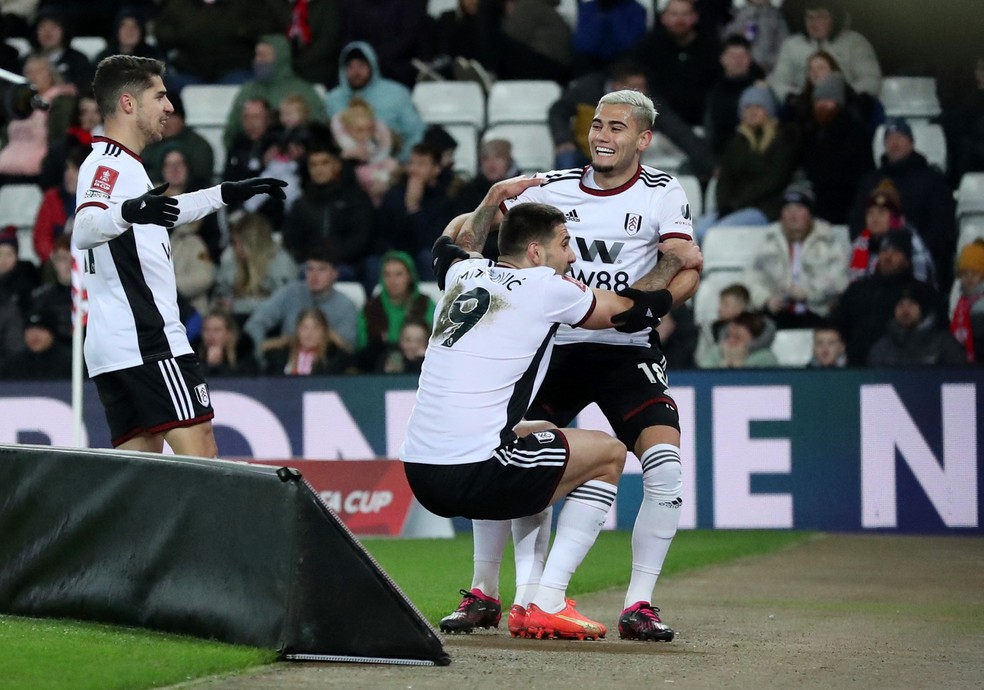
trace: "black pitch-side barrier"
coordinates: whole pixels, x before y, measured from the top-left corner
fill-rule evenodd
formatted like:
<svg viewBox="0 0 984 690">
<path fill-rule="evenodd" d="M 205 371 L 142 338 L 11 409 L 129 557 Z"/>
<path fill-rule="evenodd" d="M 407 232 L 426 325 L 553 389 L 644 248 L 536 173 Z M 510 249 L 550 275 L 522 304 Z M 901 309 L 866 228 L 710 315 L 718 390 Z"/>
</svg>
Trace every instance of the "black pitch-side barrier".
<svg viewBox="0 0 984 690">
<path fill-rule="evenodd" d="M 296 470 L 185 457 L 19 445 L 0 445 L 0 612 L 28 616 L 72 618 L 139 627 L 273 649 L 287 659 L 437 665 L 451 663 L 435 631 Z"/>
</svg>

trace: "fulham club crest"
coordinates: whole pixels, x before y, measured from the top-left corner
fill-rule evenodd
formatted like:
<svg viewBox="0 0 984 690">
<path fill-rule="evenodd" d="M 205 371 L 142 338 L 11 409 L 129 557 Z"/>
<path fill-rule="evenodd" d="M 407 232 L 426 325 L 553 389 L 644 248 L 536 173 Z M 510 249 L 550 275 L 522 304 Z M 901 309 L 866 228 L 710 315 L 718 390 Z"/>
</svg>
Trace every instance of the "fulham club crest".
<svg viewBox="0 0 984 690">
<path fill-rule="evenodd" d="M 207 385 L 203 383 L 195 386 L 194 391 L 197 398 L 199 402 L 203 407 L 207 407 L 209 404 L 209 395 Z"/>
<path fill-rule="evenodd" d="M 633 236 L 640 231 L 642 223 L 642 217 L 640 214 L 630 213 L 626 213 L 624 221 L 624 229 L 629 236 Z"/>
</svg>

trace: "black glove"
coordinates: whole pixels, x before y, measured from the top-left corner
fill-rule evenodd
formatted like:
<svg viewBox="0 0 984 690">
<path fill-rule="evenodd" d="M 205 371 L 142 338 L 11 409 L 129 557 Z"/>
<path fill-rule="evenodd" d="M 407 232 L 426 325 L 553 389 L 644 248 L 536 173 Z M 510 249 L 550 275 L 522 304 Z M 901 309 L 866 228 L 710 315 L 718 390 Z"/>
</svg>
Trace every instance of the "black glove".
<svg viewBox="0 0 984 690">
<path fill-rule="evenodd" d="M 178 202 L 174 198 L 163 196 L 163 192 L 168 188 L 169 183 L 164 183 L 138 197 L 122 202 L 121 207 L 121 217 L 129 224 L 148 224 L 159 225 L 169 229 L 173 228 L 178 217 Z"/>
<path fill-rule="evenodd" d="M 239 204 L 258 194 L 268 194 L 273 197 L 283 200 L 287 197 L 283 189 L 288 184 L 284 181 L 276 178 L 251 178 L 236 182 L 223 182 L 220 187 L 223 202 L 228 205 Z"/>
<path fill-rule="evenodd" d="M 454 243 L 452 239 L 446 235 L 442 235 L 435 242 L 432 248 L 432 267 L 438 286 L 441 291 L 445 290 L 447 273 L 451 266 L 456 260 L 469 258 L 469 253 Z"/>
<path fill-rule="evenodd" d="M 617 291 L 618 295 L 632 299 L 634 303 L 630 309 L 612 316 L 611 320 L 617 331 L 627 333 L 634 333 L 649 327 L 655 328 L 660 318 L 669 312 L 673 305 L 673 298 L 672 293 L 665 289 L 654 291 L 643 291 L 631 288 L 625 288 Z"/>
</svg>

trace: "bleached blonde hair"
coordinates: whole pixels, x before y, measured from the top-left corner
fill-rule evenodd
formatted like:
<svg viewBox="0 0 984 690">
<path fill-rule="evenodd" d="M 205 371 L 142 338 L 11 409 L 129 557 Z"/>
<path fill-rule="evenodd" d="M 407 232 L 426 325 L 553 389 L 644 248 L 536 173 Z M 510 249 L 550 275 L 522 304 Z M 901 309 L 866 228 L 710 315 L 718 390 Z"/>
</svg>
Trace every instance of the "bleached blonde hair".
<svg viewBox="0 0 984 690">
<path fill-rule="evenodd" d="M 599 101 L 596 110 L 596 116 L 602 105 L 627 105 L 631 107 L 631 116 L 639 125 L 642 130 L 651 129 L 658 113 L 652 100 L 642 92 L 629 89 L 623 89 L 606 94 Z"/>
</svg>

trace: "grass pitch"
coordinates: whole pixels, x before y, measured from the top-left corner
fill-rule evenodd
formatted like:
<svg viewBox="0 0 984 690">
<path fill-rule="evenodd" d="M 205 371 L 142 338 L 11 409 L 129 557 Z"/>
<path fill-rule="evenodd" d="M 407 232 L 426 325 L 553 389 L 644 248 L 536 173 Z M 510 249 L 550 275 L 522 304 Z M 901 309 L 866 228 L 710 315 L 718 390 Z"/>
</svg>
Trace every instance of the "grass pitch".
<svg viewBox="0 0 984 690">
<path fill-rule="evenodd" d="M 147 631 L 71 621 L 45 620 L 0 616 L 0 690 L 140 690 L 160 687 L 214 674 L 238 672 L 276 660 L 275 652 Z M 428 620 L 435 624 L 458 604 L 458 590 L 470 588 L 472 545 L 470 533 L 448 540 L 367 539 L 362 542 Z M 664 572 L 664 576 L 741 557 L 767 553 L 810 538 L 810 533 L 783 531 L 700 531 L 681 531 L 674 540 Z M 604 532 L 575 576 L 568 591 L 571 597 L 627 584 L 631 557 L 631 534 L 624 532 Z M 515 589 L 511 545 L 503 558 L 501 599 L 510 602 Z"/>
</svg>

